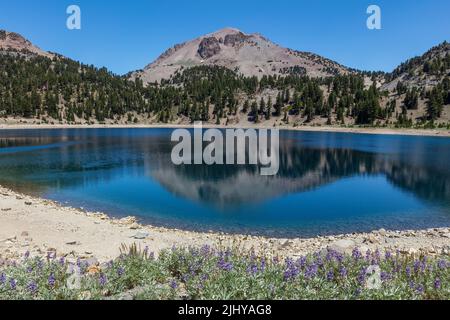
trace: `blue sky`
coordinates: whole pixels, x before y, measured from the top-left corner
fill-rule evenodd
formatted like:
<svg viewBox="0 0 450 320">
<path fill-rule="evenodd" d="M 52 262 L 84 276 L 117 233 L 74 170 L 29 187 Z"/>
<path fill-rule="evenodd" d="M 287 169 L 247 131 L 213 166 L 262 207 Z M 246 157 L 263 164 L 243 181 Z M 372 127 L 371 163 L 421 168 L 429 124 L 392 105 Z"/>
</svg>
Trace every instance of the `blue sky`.
<svg viewBox="0 0 450 320">
<path fill-rule="evenodd" d="M 445 40 L 450 41 L 450 1 L 446 0 L 341 0 L 281 0 L 273 1 L 251 0 L 183 0 L 162 1 L 150 0 L 108 1 L 102 0 L 1 0 L 0 5 L 0 28 L 20 33 L 45 50 L 57 52 L 82 62 L 106 67 L 119 74 L 142 68 L 165 50 L 173 45 L 225 27 L 236 27 L 247 33 L 259 32 L 280 45 L 294 49 L 318 53 L 350 67 L 367 70 L 379 70 L 390 71 L 400 63 L 413 56 L 421 54 L 433 46 Z M 72 4 L 80 5 L 82 13 L 82 30 L 71 31 L 66 28 L 66 8 Z M 371 31 L 366 28 L 366 9 L 371 4 L 380 5 L 382 12 L 382 30 Z"/>
</svg>

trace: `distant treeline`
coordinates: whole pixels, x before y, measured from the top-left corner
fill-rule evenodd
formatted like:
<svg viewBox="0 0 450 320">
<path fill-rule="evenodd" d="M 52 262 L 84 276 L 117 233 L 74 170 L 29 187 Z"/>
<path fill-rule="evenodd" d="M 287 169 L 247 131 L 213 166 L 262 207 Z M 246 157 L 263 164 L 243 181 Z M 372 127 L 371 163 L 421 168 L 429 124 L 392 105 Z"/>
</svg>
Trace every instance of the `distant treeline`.
<svg viewBox="0 0 450 320">
<path fill-rule="evenodd" d="M 311 78 L 297 73 L 281 76 L 245 77 L 225 68 L 214 66 L 203 66 L 180 70 L 174 76 L 160 84 L 143 85 L 141 80 L 130 81 L 126 78 L 115 75 L 103 68 L 99 69 L 58 56 L 52 59 L 38 56 L 0 53 L 0 116 L 13 116 L 44 119 L 49 118 L 72 123 L 79 119 L 103 121 L 107 119 L 137 122 L 136 114 L 148 117 L 156 116 L 160 122 L 169 122 L 183 116 L 193 121 L 199 120 L 220 122 L 220 120 L 239 113 L 246 115 L 254 122 L 262 122 L 278 116 L 282 121 L 288 122 L 291 115 L 303 116 L 308 123 L 316 117 L 327 118 L 330 125 L 332 119 L 343 124 L 346 118 L 353 118 L 356 124 L 371 125 L 376 121 L 391 118 L 396 109 L 396 99 L 383 104 L 381 100 L 389 94 L 382 91 L 376 86 L 377 73 L 372 74 L 373 83 L 366 87 L 363 73 L 356 72 L 327 78 Z M 396 116 L 397 122 L 405 124 L 408 120 L 406 114 L 407 110 L 417 108 L 417 102 L 421 95 L 428 100 L 427 116 L 429 120 L 439 119 L 444 104 L 450 104 L 449 79 L 447 75 L 443 81 L 428 92 L 412 89 L 399 82 L 396 94 L 406 96 L 402 107 L 404 111 Z M 425 69 L 435 73 L 449 63 L 448 55 L 440 61 L 432 63 Z"/>
</svg>

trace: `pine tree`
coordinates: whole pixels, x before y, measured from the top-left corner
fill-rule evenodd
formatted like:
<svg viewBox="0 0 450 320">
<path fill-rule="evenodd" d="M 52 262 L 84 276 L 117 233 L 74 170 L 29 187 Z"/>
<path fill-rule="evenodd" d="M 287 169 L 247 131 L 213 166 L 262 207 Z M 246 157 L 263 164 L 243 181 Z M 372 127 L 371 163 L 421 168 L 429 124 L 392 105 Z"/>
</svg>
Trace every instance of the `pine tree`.
<svg viewBox="0 0 450 320">
<path fill-rule="evenodd" d="M 267 105 L 267 110 L 265 112 L 265 116 L 266 120 L 270 120 L 271 118 L 272 109 L 273 105 L 272 106 L 272 101 L 271 97 L 269 97 Z"/>
<path fill-rule="evenodd" d="M 265 114 L 266 108 L 266 104 L 264 98 L 262 97 L 260 101 L 259 110 L 259 114 L 263 114 L 261 115 Z"/>
<path fill-rule="evenodd" d="M 250 107 L 249 102 L 247 99 L 244 103 L 242 111 L 243 113 L 247 114 Z"/>
<path fill-rule="evenodd" d="M 427 116 L 430 121 L 434 121 L 440 117 L 443 109 L 444 100 L 442 94 L 439 90 L 439 88 L 435 87 L 430 93 L 429 102 L 428 100 L 427 106 L 426 113 L 427 111 Z"/>
</svg>

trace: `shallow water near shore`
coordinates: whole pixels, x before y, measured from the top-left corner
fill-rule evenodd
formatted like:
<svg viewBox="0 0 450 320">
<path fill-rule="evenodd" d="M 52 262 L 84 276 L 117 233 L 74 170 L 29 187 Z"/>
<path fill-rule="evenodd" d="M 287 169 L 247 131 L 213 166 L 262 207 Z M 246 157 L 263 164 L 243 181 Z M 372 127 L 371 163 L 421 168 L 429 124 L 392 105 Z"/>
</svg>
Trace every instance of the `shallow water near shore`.
<svg viewBox="0 0 450 320">
<path fill-rule="evenodd" d="M 450 138 L 374 135 L 341 133 L 280 131 L 280 169 L 278 175 L 271 177 L 262 177 L 257 166 L 208 166 L 204 165 L 174 166 L 169 158 L 174 144 L 170 140 L 171 129 L 31 129 L 27 130 L 0 130 L 0 184 L 16 190 L 92 211 L 102 211 L 117 217 L 132 215 L 139 217 L 145 223 L 202 231 L 209 230 L 266 235 L 278 237 L 306 237 L 320 235 L 369 231 L 381 228 L 392 229 L 419 229 L 431 227 L 445 227 L 450 225 Z"/>
</svg>

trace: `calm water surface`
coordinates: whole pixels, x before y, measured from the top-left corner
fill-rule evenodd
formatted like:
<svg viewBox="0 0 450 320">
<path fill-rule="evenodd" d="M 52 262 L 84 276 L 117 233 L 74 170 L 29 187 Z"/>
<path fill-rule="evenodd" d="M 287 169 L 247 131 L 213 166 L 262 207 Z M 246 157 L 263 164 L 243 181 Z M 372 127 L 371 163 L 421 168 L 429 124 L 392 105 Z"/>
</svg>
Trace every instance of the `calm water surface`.
<svg viewBox="0 0 450 320">
<path fill-rule="evenodd" d="M 173 145 L 170 141 L 171 129 L 43 129 L 37 130 L 0 130 L 0 184 L 17 190 L 90 210 L 104 211 L 118 217 L 132 215 L 139 216 L 144 223 L 198 230 L 216 230 L 262 234 L 281 237 L 322 235 L 346 232 L 368 231 L 381 228 L 404 229 L 450 226 L 450 138 L 345 134 L 341 133 L 295 132 L 286 131 L 280 133 L 281 164 L 279 174 L 273 177 L 261 177 L 257 166 L 174 166 L 169 158 Z"/>
</svg>

